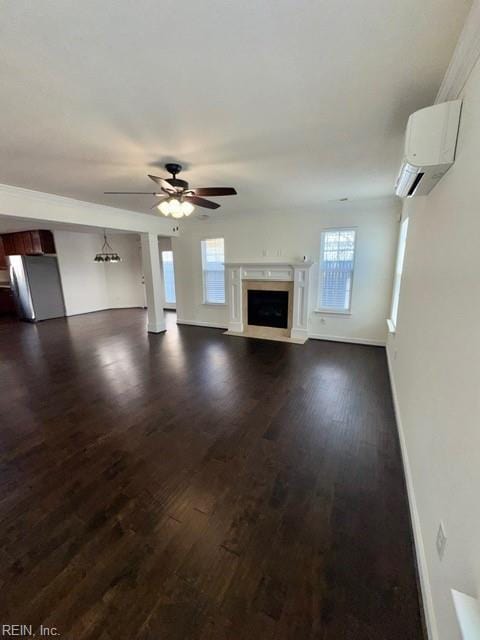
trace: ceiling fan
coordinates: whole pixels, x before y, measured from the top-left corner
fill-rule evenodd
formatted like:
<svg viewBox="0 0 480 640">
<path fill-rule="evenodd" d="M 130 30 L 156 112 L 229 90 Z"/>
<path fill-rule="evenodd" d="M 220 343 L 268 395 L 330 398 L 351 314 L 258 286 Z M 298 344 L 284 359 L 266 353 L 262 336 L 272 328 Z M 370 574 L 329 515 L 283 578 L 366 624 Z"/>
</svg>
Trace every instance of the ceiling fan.
<svg viewBox="0 0 480 640">
<path fill-rule="evenodd" d="M 158 208 L 163 215 L 167 216 L 171 215 L 175 218 L 181 218 L 184 216 L 189 216 L 194 210 L 194 206 L 198 206 L 213 209 L 220 208 L 219 204 L 204 198 L 201 196 L 219 196 L 236 195 L 237 193 L 233 187 L 212 187 L 190 188 L 188 182 L 176 177 L 182 169 L 182 165 L 175 163 L 167 163 L 164 168 L 173 176 L 170 178 L 164 178 L 148 174 L 149 178 L 160 186 L 161 192 L 104 192 L 105 194 L 116 195 L 132 194 L 143 195 L 153 195 L 160 198 L 151 208 Z"/>
</svg>

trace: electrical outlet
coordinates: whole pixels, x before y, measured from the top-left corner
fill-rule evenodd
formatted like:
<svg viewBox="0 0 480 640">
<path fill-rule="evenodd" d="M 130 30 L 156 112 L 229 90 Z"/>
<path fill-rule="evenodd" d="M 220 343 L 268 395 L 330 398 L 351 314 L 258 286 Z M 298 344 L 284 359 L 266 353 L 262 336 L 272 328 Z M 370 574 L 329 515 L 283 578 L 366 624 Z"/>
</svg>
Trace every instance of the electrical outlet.
<svg viewBox="0 0 480 640">
<path fill-rule="evenodd" d="M 443 523 L 440 522 L 437 533 L 436 542 L 437 553 L 441 561 L 444 556 L 447 539 Z"/>
</svg>

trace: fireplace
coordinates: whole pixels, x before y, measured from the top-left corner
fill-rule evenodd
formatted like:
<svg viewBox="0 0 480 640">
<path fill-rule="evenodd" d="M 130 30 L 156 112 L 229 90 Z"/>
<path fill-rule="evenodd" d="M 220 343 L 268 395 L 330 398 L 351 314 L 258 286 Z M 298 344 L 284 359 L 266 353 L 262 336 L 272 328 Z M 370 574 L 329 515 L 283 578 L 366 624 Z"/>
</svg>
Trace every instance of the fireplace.
<svg viewBox="0 0 480 640">
<path fill-rule="evenodd" d="M 300 343 L 303 344 L 308 338 L 308 324 L 309 270 L 313 263 L 306 261 L 301 263 L 225 263 L 226 270 L 228 314 L 229 313 L 228 334 L 232 335 Z"/>
<path fill-rule="evenodd" d="M 273 338 L 277 337 L 286 338 L 290 337 L 292 322 L 293 283 L 289 281 L 262 281 L 261 280 L 243 280 L 242 287 L 242 314 L 245 331 L 252 336 Z"/>
<path fill-rule="evenodd" d="M 248 325 L 287 329 L 288 325 L 288 301 L 289 295 L 288 291 L 274 291 L 268 290 L 248 289 Z"/>
</svg>

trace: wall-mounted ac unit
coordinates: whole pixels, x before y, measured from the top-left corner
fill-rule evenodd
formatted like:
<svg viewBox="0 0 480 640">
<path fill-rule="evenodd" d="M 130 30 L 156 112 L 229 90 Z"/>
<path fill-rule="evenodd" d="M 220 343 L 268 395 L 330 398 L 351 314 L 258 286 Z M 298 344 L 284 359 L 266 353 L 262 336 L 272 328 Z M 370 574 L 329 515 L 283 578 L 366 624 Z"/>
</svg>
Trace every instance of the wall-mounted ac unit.
<svg viewBox="0 0 480 640">
<path fill-rule="evenodd" d="M 439 104 L 416 111 L 409 118 L 406 131 L 404 158 L 397 180 L 395 188 L 396 196 L 407 197 L 425 195 L 429 193 L 454 162 L 461 107 L 461 100 L 457 100 Z"/>
</svg>

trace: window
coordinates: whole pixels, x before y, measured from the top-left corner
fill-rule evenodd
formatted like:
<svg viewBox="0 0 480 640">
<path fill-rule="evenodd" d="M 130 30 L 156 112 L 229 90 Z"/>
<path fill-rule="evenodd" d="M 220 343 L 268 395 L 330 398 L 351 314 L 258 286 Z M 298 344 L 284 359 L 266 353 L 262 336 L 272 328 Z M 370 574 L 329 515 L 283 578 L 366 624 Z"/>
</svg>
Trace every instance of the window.
<svg viewBox="0 0 480 640">
<path fill-rule="evenodd" d="M 161 251 L 162 258 L 163 272 L 164 287 L 165 293 L 165 302 L 168 304 L 176 304 L 175 285 L 174 275 L 173 252 L 171 251 Z"/>
<path fill-rule="evenodd" d="M 404 259 L 408 229 L 408 218 L 405 218 L 401 224 L 398 244 L 396 265 L 394 278 L 392 298 L 391 317 L 392 328 L 395 329 L 397 322 L 398 308 L 399 302 L 401 281 Z"/>
<path fill-rule="evenodd" d="M 215 239 L 206 239 L 201 242 L 202 252 L 203 285 L 204 291 L 204 303 L 211 304 L 225 304 L 225 285 L 224 262 L 224 238 L 217 238 Z"/>
<path fill-rule="evenodd" d="M 354 264 L 356 231 L 352 229 L 331 229 L 322 232 L 319 275 L 318 310 L 335 313 L 346 313 L 350 312 Z"/>
</svg>

